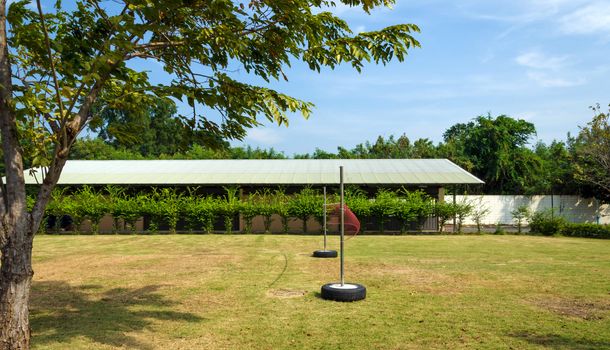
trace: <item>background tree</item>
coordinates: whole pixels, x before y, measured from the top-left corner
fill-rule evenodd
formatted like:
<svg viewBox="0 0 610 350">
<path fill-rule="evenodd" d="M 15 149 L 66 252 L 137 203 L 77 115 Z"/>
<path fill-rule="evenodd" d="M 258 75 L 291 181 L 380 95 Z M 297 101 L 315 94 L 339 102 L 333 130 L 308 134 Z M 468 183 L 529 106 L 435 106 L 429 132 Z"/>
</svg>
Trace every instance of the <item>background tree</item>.
<svg viewBox="0 0 610 350">
<path fill-rule="evenodd" d="M 486 193 L 501 193 L 519 194 L 528 192 L 528 175 L 537 171 L 540 166 L 539 161 L 533 152 L 526 146 L 529 140 L 535 133 L 535 128 L 532 123 L 502 115 L 494 118 L 489 115 L 478 117 L 466 124 L 460 123 L 453 126 L 444 133 L 445 142 L 449 144 L 447 157 L 486 181 L 484 188 Z M 466 163 L 461 162 L 464 158 L 468 159 Z"/>
<path fill-rule="evenodd" d="M 155 97 L 183 101 L 191 107 L 192 113 L 178 116 L 182 127 L 209 134 L 209 139 L 242 138 L 248 128 L 260 124 L 259 117 L 264 117 L 280 125 L 287 123 L 287 112 L 300 112 L 307 118 L 313 105 L 262 86 L 255 86 L 235 80 L 231 74 L 238 68 L 268 81 L 287 78 L 283 70 L 294 59 L 305 62 L 312 70 L 319 71 L 324 66 L 332 68 L 345 61 L 359 71 L 368 60 L 385 64 L 393 58 L 404 60 L 408 48 L 420 45 L 410 34 L 418 29 L 415 25 L 400 24 L 372 32 L 353 34 L 346 22 L 318 7 L 336 5 L 333 1 L 255 0 L 246 4 L 229 1 L 117 1 L 85 0 L 75 1 L 65 9 L 58 0 L 54 6 L 43 6 L 36 0 L 37 10 L 33 10 L 28 0 L 13 1 L 7 9 L 7 0 L 0 0 L 0 125 L 7 186 L 1 186 L 0 214 L 2 225 L 0 232 L 1 269 L 0 292 L 0 343 L 10 348 L 28 348 L 30 335 L 28 309 L 32 271 L 31 254 L 34 233 L 38 231 L 49 198 L 80 132 L 104 109 L 129 109 L 134 106 L 149 106 Z M 23 169 L 25 163 L 48 168 L 31 213 L 27 207 Z M 136 69 L 143 60 L 157 61 L 169 75 L 165 83 L 152 82 L 147 72 Z M 391 5 L 391 0 L 345 0 L 344 4 L 360 7 L 367 12 L 380 5 Z"/>
<path fill-rule="evenodd" d="M 574 194 L 580 192 L 580 187 L 574 176 L 573 156 L 565 143 L 560 141 L 553 141 L 548 145 L 542 142 L 538 142 L 534 147 L 534 151 L 540 162 L 540 171 L 527 174 L 531 184 L 530 194 Z"/>
<path fill-rule="evenodd" d="M 592 107 L 594 114 L 592 121 L 582 128 L 574 141 L 575 165 L 576 170 L 575 175 L 578 179 L 593 186 L 597 189 L 595 197 L 606 201 L 610 201 L 610 123 L 609 125 L 610 111 L 604 114 L 599 105 Z"/>
</svg>

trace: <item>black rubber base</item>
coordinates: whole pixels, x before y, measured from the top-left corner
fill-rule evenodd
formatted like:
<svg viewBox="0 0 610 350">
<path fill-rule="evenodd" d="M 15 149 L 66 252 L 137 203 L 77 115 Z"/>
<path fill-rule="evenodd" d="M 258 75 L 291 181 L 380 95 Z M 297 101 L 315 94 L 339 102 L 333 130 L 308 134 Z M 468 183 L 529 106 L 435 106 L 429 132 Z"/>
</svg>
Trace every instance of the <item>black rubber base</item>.
<svg viewBox="0 0 610 350">
<path fill-rule="evenodd" d="M 313 252 L 313 257 L 322 258 L 336 258 L 338 255 L 337 251 L 333 250 L 317 250 Z"/>
<path fill-rule="evenodd" d="M 322 286 L 321 289 L 321 297 L 326 300 L 331 300 L 343 302 L 352 302 L 362 300 L 366 298 L 366 289 L 363 285 L 352 283 L 345 283 L 348 284 L 355 285 L 357 288 L 350 289 L 334 288 L 333 285 L 337 285 L 339 283 L 330 283 Z"/>
</svg>

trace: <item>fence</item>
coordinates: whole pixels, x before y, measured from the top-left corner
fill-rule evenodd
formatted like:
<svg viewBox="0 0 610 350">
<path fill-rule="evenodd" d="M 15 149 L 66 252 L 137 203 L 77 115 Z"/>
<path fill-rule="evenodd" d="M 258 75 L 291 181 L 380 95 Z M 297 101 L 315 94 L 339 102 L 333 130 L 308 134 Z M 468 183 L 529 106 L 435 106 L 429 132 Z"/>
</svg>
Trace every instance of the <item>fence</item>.
<svg viewBox="0 0 610 350">
<path fill-rule="evenodd" d="M 511 212 L 521 205 L 527 206 L 532 212 L 551 209 L 558 215 L 562 216 L 571 222 L 582 222 L 606 224 L 610 224 L 610 206 L 607 204 L 600 204 L 598 200 L 590 198 L 583 198 L 578 196 L 568 195 L 543 195 L 525 196 L 503 195 L 458 195 L 455 199 L 457 203 L 465 201 L 474 204 L 476 208 L 488 208 L 489 212 L 484 218 L 482 223 L 486 225 L 492 225 L 499 224 L 510 225 L 515 223 L 511 214 Z M 445 202 L 453 202 L 453 195 L 445 195 Z M 469 218 L 465 220 L 464 224 L 469 225 L 474 225 L 473 220 Z"/>
</svg>

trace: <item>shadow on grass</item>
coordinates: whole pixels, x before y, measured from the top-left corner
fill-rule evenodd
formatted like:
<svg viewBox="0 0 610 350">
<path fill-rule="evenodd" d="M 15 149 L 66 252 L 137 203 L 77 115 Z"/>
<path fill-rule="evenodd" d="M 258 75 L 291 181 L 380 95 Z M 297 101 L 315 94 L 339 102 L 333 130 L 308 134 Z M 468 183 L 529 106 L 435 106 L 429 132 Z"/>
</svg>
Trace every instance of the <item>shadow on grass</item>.
<svg viewBox="0 0 610 350">
<path fill-rule="evenodd" d="M 536 334 L 528 332 L 520 332 L 511 334 L 512 337 L 518 338 L 526 341 L 530 343 L 552 349 L 576 349 L 585 350 L 610 349 L 610 341 L 598 341 L 581 338 L 580 339 L 556 334 Z"/>
<path fill-rule="evenodd" d="M 31 310 L 30 318 L 34 344 L 63 343 L 68 342 L 72 339 L 85 337 L 96 343 L 120 347 L 147 349 L 151 347 L 130 336 L 129 332 L 151 328 L 156 320 L 168 321 L 201 322 L 202 318 L 190 313 L 171 311 L 171 307 L 177 304 L 157 292 L 161 286 L 153 285 L 134 289 L 120 288 L 99 292 L 104 287 L 96 285 L 74 286 L 62 281 L 46 281 L 32 283 Z"/>
</svg>

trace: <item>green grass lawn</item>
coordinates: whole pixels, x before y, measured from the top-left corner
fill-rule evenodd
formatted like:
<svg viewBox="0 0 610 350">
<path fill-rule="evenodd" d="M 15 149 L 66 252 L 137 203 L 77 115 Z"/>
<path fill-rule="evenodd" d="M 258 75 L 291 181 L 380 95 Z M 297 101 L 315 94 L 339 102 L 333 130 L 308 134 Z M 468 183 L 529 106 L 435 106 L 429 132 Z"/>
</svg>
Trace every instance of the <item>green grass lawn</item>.
<svg viewBox="0 0 610 350">
<path fill-rule="evenodd" d="M 339 259 L 317 259 L 309 257 L 312 251 L 319 248 L 323 238 L 312 236 L 252 235 L 157 235 L 153 236 L 38 236 L 35 241 L 35 274 L 32 289 L 31 317 L 33 348 L 40 349 L 353 349 L 610 349 L 610 241 L 567 238 L 516 236 L 360 236 L 346 242 L 346 281 L 365 284 L 368 292 L 366 300 L 353 303 L 328 302 L 319 298 L 320 285 L 338 280 Z M 331 247 L 338 247 L 338 237 L 331 237 Z"/>
</svg>

